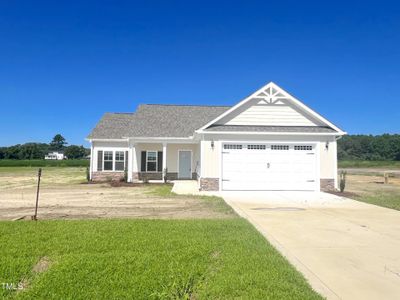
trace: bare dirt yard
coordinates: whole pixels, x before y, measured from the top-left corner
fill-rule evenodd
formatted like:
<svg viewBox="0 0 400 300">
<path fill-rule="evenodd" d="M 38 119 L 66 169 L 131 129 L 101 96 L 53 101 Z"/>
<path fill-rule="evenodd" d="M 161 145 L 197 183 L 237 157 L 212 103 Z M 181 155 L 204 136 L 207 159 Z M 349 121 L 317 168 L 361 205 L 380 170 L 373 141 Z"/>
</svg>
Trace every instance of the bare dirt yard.
<svg viewBox="0 0 400 300">
<path fill-rule="evenodd" d="M 384 181 L 383 172 L 377 173 L 375 169 L 369 173 L 360 174 L 356 170 L 355 174 L 350 171 L 348 171 L 344 196 L 360 201 L 389 208 L 400 210 L 400 177 L 390 177 L 389 182 L 385 185 Z"/>
<path fill-rule="evenodd" d="M 124 218 L 229 218 L 235 215 L 220 197 L 180 196 L 170 193 L 170 185 L 143 185 L 114 187 L 107 183 L 97 184 L 87 184 L 85 177 L 85 168 L 72 168 L 68 167 L 62 168 L 51 167 L 43 168 L 41 184 L 38 215 L 39 219 Z M 36 196 L 37 168 L 21 167 L 2 167 L 0 171 L 0 220 L 9 220 L 33 215 Z"/>
</svg>

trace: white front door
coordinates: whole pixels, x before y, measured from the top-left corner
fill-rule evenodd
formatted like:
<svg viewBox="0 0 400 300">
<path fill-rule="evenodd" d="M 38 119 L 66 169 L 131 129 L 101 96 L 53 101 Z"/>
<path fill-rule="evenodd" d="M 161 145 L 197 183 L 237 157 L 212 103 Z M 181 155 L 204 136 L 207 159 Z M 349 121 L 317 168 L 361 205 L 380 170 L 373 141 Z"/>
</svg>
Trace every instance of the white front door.
<svg viewBox="0 0 400 300">
<path fill-rule="evenodd" d="M 317 186 L 316 157 L 316 153 L 315 144 L 290 144 L 280 143 L 262 144 L 231 143 L 222 145 L 222 190 L 316 190 Z"/>
<path fill-rule="evenodd" d="M 192 175 L 191 165 L 192 157 L 191 159 L 192 152 L 188 150 L 179 150 L 178 165 L 179 165 L 178 170 L 178 178 L 181 179 L 191 179 L 192 177 L 191 173 Z"/>
</svg>

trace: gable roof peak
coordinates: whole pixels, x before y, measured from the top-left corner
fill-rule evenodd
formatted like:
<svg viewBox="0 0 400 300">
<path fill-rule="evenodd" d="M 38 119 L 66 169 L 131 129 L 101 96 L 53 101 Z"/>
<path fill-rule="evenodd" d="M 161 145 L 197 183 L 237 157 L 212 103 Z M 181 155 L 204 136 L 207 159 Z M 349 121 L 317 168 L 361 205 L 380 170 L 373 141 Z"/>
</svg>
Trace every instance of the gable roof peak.
<svg viewBox="0 0 400 300">
<path fill-rule="evenodd" d="M 223 113 L 216 118 L 197 130 L 196 132 L 200 132 L 204 130 L 215 123 L 231 113 L 236 110 L 243 105 L 254 98 L 259 97 L 269 97 L 271 100 L 277 98 L 285 98 L 317 120 L 335 130 L 341 135 L 345 134 L 345 132 L 336 126 L 293 96 L 291 95 L 282 88 L 273 82 L 271 81 L 263 86 L 228 110 Z"/>
</svg>

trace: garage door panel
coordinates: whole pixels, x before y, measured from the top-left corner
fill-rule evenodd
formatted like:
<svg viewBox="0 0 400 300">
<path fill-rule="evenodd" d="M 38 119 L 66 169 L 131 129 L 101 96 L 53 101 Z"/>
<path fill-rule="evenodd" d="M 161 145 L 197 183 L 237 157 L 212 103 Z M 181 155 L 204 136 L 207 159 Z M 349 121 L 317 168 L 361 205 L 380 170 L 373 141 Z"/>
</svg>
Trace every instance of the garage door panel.
<svg viewBox="0 0 400 300">
<path fill-rule="evenodd" d="M 266 143 L 261 150 L 247 149 L 247 144 L 243 144 L 237 149 L 222 152 L 222 190 L 315 190 L 316 184 L 316 162 L 315 147 L 310 148 L 313 150 L 299 151 L 294 150 L 294 145 L 274 148 Z"/>
</svg>

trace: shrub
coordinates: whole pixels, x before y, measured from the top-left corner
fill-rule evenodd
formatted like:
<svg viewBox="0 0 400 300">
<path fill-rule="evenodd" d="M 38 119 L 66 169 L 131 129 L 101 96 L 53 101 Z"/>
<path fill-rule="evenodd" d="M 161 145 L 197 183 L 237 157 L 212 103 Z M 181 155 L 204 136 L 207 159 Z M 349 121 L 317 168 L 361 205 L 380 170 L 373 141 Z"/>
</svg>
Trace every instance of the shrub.
<svg viewBox="0 0 400 300">
<path fill-rule="evenodd" d="M 340 192 L 343 193 L 345 189 L 346 183 L 346 171 L 342 171 L 340 174 L 340 182 L 339 186 L 340 188 Z"/>
<path fill-rule="evenodd" d="M 147 175 L 148 174 L 142 174 L 142 177 L 141 175 L 143 183 L 148 184 L 149 183 L 149 179 Z"/>
<path fill-rule="evenodd" d="M 126 168 L 124 170 L 124 176 L 123 181 L 128 182 L 128 172 Z"/>
<path fill-rule="evenodd" d="M 167 174 L 168 170 L 169 169 L 165 168 L 163 170 L 164 179 L 164 183 L 167 183 Z"/>
<path fill-rule="evenodd" d="M 86 178 L 89 183 L 91 181 L 90 176 L 90 174 L 89 167 L 86 167 Z"/>
</svg>

